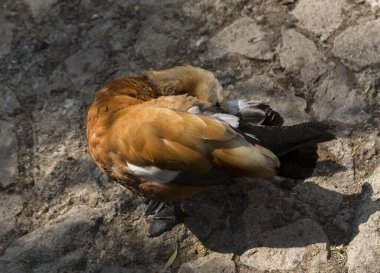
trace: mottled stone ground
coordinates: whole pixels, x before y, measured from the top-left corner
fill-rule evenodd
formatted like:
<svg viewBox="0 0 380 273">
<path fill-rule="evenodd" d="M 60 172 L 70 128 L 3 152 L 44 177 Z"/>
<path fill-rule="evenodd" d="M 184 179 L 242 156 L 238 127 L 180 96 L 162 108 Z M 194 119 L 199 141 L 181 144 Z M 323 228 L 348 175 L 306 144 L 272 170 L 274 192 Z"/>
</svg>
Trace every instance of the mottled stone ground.
<svg viewBox="0 0 380 273">
<path fill-rule="evenodd" d="M 380 4 L 375 0 L 315 0 L 223 1 L 215 0 L 187 1 L 163 0 L 118 1 L 2 0 L 0 13 L 0 272 L 89 272 L 114 273 L 131 272 L 230 273 L 267 272 L 380 272 L 380 169 L 379 165 L 380 77 L 380 21 L 377 17 Z M 102 176 L 91 162 L 86 152 L 85 131 L 86 112 L 97 88 L 107 80 L 123 75 L 139 74 L 152 67 L 158 69 L 185 63 L 200 66 L 213 71 L 222 84 L 228 97 L 264 100 L 281 113 L 289 124 L 310 120 L 321 120 L 331 124 L 338 136 L 336 140 L 320 146 L 321 159 L 312 178 L 303 181 L 242 179 L 230 185 L 217 187 L 184 202 L 184 208 L 189 215 L 184 224 L 158 238 L 147 238 L 147 219 L 141 216 L 145 206 L 141 200 L 120 186 Z M 167 270 L 163 268 L 176 248 L 177 252 L 174 262 Z"/>
</svg>

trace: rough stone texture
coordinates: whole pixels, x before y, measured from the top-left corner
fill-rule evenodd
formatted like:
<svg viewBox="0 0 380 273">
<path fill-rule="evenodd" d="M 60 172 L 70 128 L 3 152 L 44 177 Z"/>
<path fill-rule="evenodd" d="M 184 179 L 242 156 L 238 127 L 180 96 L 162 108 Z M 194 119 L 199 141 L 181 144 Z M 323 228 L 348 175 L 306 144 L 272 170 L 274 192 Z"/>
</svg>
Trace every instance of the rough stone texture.
<svg viewBox="0 0 380 273">
<path fill-rule="evenodd" d="M 12 23 L 6 20 L 0 16 L 0 26 L 1 24 L 0 33 L 0 37 L 2 37 L 0 43 L 0 59 L 11 51 L 11 48 L 13 36 L 13 31 L 15 27 L 16 26 Z"/>
<path fill-rule="evenodd" d="M 344 19 L 342 12 L 343 7 L 347 4 L 345 0 L 337 0 L 332 2 L 328 0 L 319 0 L 311 2 L 307 0 L 302 0 L 297 2 L 296 8 L 291 12 L 298 20 L 297 25 L 315 33 L 318 35 L 322 35 L 322 40 L 330 36 L 332 32 L 340 26 Z"/>
<path fill-rule="evenodd" d="M 378 221 L 380 187 L 377 169 L 380 161 L 379 114 L 379 67 L 376 53 L 378 41 L 378 20 L 364 1 L 350 1 L 345 4 L 341 13 L 336 9 L 340 1 L 324 2 L 326 7 L 318 6 L 322 1 L 165 0 L 95 1 L 45 1 L 3 0 L 0 9 L 0 31 L 6 39 L 1 39 L 0 85 L 0 134 L 3 139 L 0 146 L 9 150 L 0 152 L 0 179 L 9 175 L 2 170 L 9 165 L 13 176 L 0 191 L 0 272 L 146 273 L 151 272 L 177 272 L 181 270 L 217 272 L 222 265 L 227 272 L 258 273 L 268 271 L 293 273 L 298 272 L 378 272 Z M 140 75 L 149 69 L 167 68 L 179 64 L 190 64 L 210 69 L 220 81 L 228 99 L 265 100 L 284 117 L 286 125 L 313 120 L 324 120 L 338 136 L 336 140 L 319 145 L 319 160 L 312 176 L 303 181 L 277 177 L 269 179 L 237 179 L 226 185 L 207 188 L 205 192 L 183 201 L 183 208 L 189 216 L 182 224 L 158 238 L 147 238 L 150 217 L 143 217 L 145 206 L 143 200 L 101 174 L 87 154 L 86 132 L 86 113 L 97 88 L 110 79 L 127 75 Z M 306 11 L 316 13 L 305 20 L 293 20 L 301 6 Z M 175 249 L 179 252 L 170 268 L 162 270 Z M 317 21 L 323 9 L 336 15 Z"/>
<path fill-rule="evenodd" d="M 368 119 L 370 116 L 366 111 L 366 102 L 364 96 L 359 93 L 364 91 L 354 89 L 349 83 L 349 76 L 347 70 L 342 67 L 338 67 L 332 71 L 328 75 L 316 90 L 314 97 L 313 111 L 319 121 L 320 120 L 343 121 L 348 124 L 351 124 Z"/>
<path fill-rule="evenodd" d="M 6 194 L 0 192 L 0 219 L 1 217 L 0 226 L 0 254 L 2 254 L 8 244 L 10 239 L 15 236 L 16 220 L 16 216 L 22 211 L 23 207 L 23 200 L 20 195 L 12 194 Z"/>
<path fill-rule="evenodd" d="M 168 13 L 154 15 L 145 20 L 142 25 L 137 36 L 138 38 L 134 46 L 134 50 L 138 56 L 142 56 L 146 61 L 158 65 L 162 65 L 161 62 L 164 61 L 165 63 L 174 55 L 179 44 L 178 37 L 183 36 L 182 27 L 180 21 L 168 19 L 174 15 L 169 9 Z M 157 41 L 161 41 L 158 44 Z"/>
<path fill-rule="evenodd" d="M 380 19 L 375 20 L 349 27 L 334 39 L 334 45 L 332 50 L 333 54 L 341 59 L 343 63 L 350 67 L 350 68 L 358 70 L 367 66 L 380 63 Z"/>
<path fill-rule="evenodd" d="M 2 272 L 13 272 L 13 270 L 25 270 L 28 268 L 32 268 L 39 272 L 51 272 L 51 270 L 70 270 L 71 267 L 75 267 L 80 263 L 84 255 L 82 247 L 87 244 L 91 244 L 97 230 L 97 227 L 101 218 L 101 214 L 99 210 L 90 208 L 86 206 L 76 206 L 63 215 L 52 221 L 46 225 L 39 228 L 28 234 L 13 241 L 6 250 L 4 254 L 0 259 L 0 268 L 3 268 Z"/>
<path fill-rule="evenodd" d="M 211 58 L 219 58 L 228 53 L 235 53 L 240 54 L 249 58 L 264 60 L 270 60 L 273 56 L 271 45 L 261 27 L 252 19 L 248 17 L 242 17 L 226 27 L 211 39 L 208 44 L 208 56 Z"/>
<path fill-rule="evenodd" d="M 371 186 L 371 190 L 367 191 L 366 195 L 363 195 L 362 204 L 357 213 L 357 218 L 356 220 L 359 227 L 358 233 L 350 243 L 347 250 L 347 265 L 350 273 L 368 272 L 373 273 L 380 271 L 380 264 L 377 262 L 380 258 L 380 237 L 378 229 L 380 222 L 380 182 L 380 167 L 377 167 L 372 176 L 368 179 L 367 183 Z"/>
<path fill-rule="evenodd" d="M 240 259 L 243 264 L 258 271 L 285 270 L 292 270 L 303 264 L 307 263 L 309 266 L 317 267 L 327 262 L 327 247 L 328 241 L 326 236 L 320 226 L 308 219 L 304 219 L 296 222 L 285 227 L 274 230 L 265 234 L 262 243 L 269 246 L 275 242 L 280 241 L 284 243 L 284 245 L 288 244 L 289 248 L 284 247 L 280 248 L 263 247 L 253 248 L 244 253 Z M 294 247 L 298 245 L 301 246 L 301 245 L 306 247 Z"/>
<path fill-rule="evenodd" d="M 205 273 L 221 272 L 226 273 L 235 273 L 236 271 L 234 262 L 232 260 L 232 255 L 228 254 L 223 254 L 213 253 L 205 257 L 198 258 L 197 260 L 182 264 L 178 272 L 179 273 L 196 273 L 200 272 Z"/>
<path fill-rule="evenodd" d="M 0 180 L 0 188 L 6 188 L 16 183 L 18 172 L 18 153 L 17 155 L 18 147 L 18 143 L 16 135 L 13 130 L 13 126 L 10 123 L 0 120 L 0 171 L 1 175 Z"/>
<path fill-rule="evenodd" d="M 340 194 L 349 194 L 353 187 L 357 186 L 357 182 L 355 180 L 355 166 L 352 156 L 353 150 L 352 143 L 349 139 L 343 138 L 338 138 L 335 140 L 321 145 L 320 157 L 320 161 L 317 168 L 314 171 L 314 176 L 306 180 L 317 184 L 330 191 L 334 191 L 332 196 L 325 194 L 326 199 L 332 198 L 330 201 L 315 201 L 316 204 L 326 202 L 325 205 L 333 203 L 333 199 L 338 203 L 343 196 Z M 337 208 L 338 204 L 337 203 L 333 207 Z M 325 208 L 327 213 L 330 209 Z M 334 197 L 335 193 L 339 196 Z M 331 169 L 328 172 L 327 169 Z"/>
<path fill-rule="evenodd" d="M 378 0 L 366 0 L 366 2 L 370 5 L 373 12 L 377 12 L 380 8 L 380 1 Z"/>
<path fill-rule="evenodd" d="M 282 31 L 282 46 L 279 53 L 281 65 L 286 69 L 294 73 L 300 73 L 300 78 L 304 83 L 308 83 L 316 79 L 321 75 L 326 72 L 328 68 L 325 57 L 321 54 L 313 42 L 300 33 L 293 29 L 286 29 Z"/>
<path fill-rule="evenodd" d="M 6 115 L 14 115 L 19 109 L 20 111 L 20 104 L 12 90 L 6 86 L 0 84 L 0 95 L 1 93 L 0 100 L 0 116 L 5 114 Z"/>
<path fill-rule="evenodd" d="M 28 4 L 34 17 L 37 18 L 43 13 L 48 11 L 50 7 L 57 3 L 58 0 L 24 0 L 26 4 Z"/>
<path fill-rule="evenodd" d="M 102 68 L 105 56 L 104 57 L 104 53 L 101 49 L 93 48 L 88 48 L 82 50 L 78 52 L 66 59 L 65 64 L 66 70 L 71 77 L 72 82 L 80 86 L 84 84 L 94 76 L 94 72 Z"/>
</svg>

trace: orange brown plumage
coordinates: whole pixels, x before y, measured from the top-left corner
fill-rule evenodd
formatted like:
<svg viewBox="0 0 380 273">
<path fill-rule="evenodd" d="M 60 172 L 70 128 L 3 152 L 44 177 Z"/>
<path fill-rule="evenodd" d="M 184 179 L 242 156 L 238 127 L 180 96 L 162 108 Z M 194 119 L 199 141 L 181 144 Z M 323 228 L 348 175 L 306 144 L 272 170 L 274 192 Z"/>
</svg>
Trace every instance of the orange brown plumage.
<svg viewBox="0 0 380 273">
<path fill-rule="evenodd" d="M 209 107 L 215 102 L 216 94 L 204 87 L 205 83 L 201 83 L 203 95 L 203 100 L 181 93 L 190 93 L 197 88 L 195 83 L 187 84 L 185 79 L 183 87 L 179 87 L 181 82 L 177 81 L 177 86 L 170 89 L 166 85 L 160 89 L 147 77 L 127 77 L 111 81 L 99 90 L 88 113 L 87 131 L 89 151 L 97 165 L 110 176 L 135 192 L 162 201 L 171 201 L 194 194 L 208 184 L 180 185 L 150 181 L 143 175 L 139 177 L 132 172 L 128 172 L 128 164 L 141 167 L 153 166 L 163 170 L 203 173 L 207 173 L 214 168 L 220 168 L 232 173 L 241 175 L 265 177 L 274 175 L 279 165 L 278 159 L 272 152 L 258 145 L 252 145 L 226 123 L 204 116 L 195 115 L 185 111 L 194 106 Z M 173 96 L 161 96 L 168 92 Z M 176 92 L 180 94 L 174 96 Z"/>
<path fill-rule="evenodd" d="M 126 77 L 109 82 L 98 91 L 88 113 L 87 132 L 89 151 L 96 164 L 108 175 L 133 191 L 152 199 L 168 202 L 193 195 L 209 185 L 215 185 L 215 181 L 200 179 L 181 181 L 185 174 L 197 174 L 199 178 L 215 171 L 239 176 L 266 177 L 276 175 L 280 167 L 280 160 L 270 149 L 274 151 L 279 147 L 284 147 L 289 151 L 306 141 L 317 139 L 324 131 L 318 130 L 318 126 L 310 123 L 293 129 L 285 128 L 279 131 L 291 131 L 292 135 L 279 140 L 262 126 L 246 124 L 247 134 L 229 125 L 230 114 L 225 120 L 223 115 L 204 115 L 203 111 L 214 111 L 216 106 L 220 104 L 222 111 L 229 113 L 228 104 L 221 95 L 221 85 L 209 71 L 189 66 L 182 66 L 160 71 L 150 71 L 142 77 Z M 302 130 L 312 131 L 311 135 L 304 138 Z M 263 109 L 269 110 L 261 105 L 255 111 Z M 261 140 L 255 137 L 252 132 L 260 136 Z M 196 113 L 191 113 L 194 108 Z"/>
</svg>

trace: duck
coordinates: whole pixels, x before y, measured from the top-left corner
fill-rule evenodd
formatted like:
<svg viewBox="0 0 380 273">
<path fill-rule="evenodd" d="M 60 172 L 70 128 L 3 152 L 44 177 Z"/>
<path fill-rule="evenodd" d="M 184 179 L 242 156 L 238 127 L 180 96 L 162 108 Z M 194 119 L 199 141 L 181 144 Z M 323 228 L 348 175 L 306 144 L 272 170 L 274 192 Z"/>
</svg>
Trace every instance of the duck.
<svg viewBox="0 0 380 273">
<path fill-rule="evenodd" d="M 315 151 L 318 143 L 335 139 L 327 125 L 319 122 L 307 122 L 290 126 L 283 126 L 283 118 L 268 105 L 260 101 L 238 100 L 227 100 L 223 94 L 223 87 L 211 71 L 198 67 L 184 65 L 158 71 L 150 70 L 141 76 L 128 76 L 109 81 L 96 92 L 94 100 L 88 111 L 87 120 L 87 135 L 88 151 L 96 165 L 111 178 L 133 192 L 149 200 L 145 215 L 155 214 L 149 228 L 149 236 L 153 237 L 161 235 L 183 221 L 186 215 L 181 206 L 180 200 L 191 197 L 208 187 L 227 183 L 235 177 L 267 178 L 272 176 L 303 177 L 303 169 L 313 166 L 318 158 Z"/>
</svg>

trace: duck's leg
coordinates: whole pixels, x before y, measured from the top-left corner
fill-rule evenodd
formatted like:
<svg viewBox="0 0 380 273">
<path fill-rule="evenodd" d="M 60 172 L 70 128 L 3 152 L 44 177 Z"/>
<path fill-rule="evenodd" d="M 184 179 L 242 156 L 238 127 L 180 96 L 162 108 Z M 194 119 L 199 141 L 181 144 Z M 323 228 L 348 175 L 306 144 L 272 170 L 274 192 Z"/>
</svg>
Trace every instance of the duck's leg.
<svg viewBox="0 0 380 273">
<path fill-rule="evenodd" d="M 149 237 L 155 237 L 159 236 L 163 233 L 170 230 L 175 226 L 180 223 L 182 223 L 185 217 L 185 213 L 182 209 L 180 201 L 176 201 L 171 204 L 158 205 L 160 206 L 159 210 L 156 210 L 156 214 L 154 215 L 152 220 L 150 223 L 149 233 Z"/>
<path fill-rule="evenodd" d="M 145 204 L 146 202 L 147 206 L 145 210 L 144 215 L 144 216 L 148 217 L 147 216 L 155 214 L 159 212 L 165 205 L 165 203 L 159 201 L 148 199 L 146 199 Z"/>
</svg>

